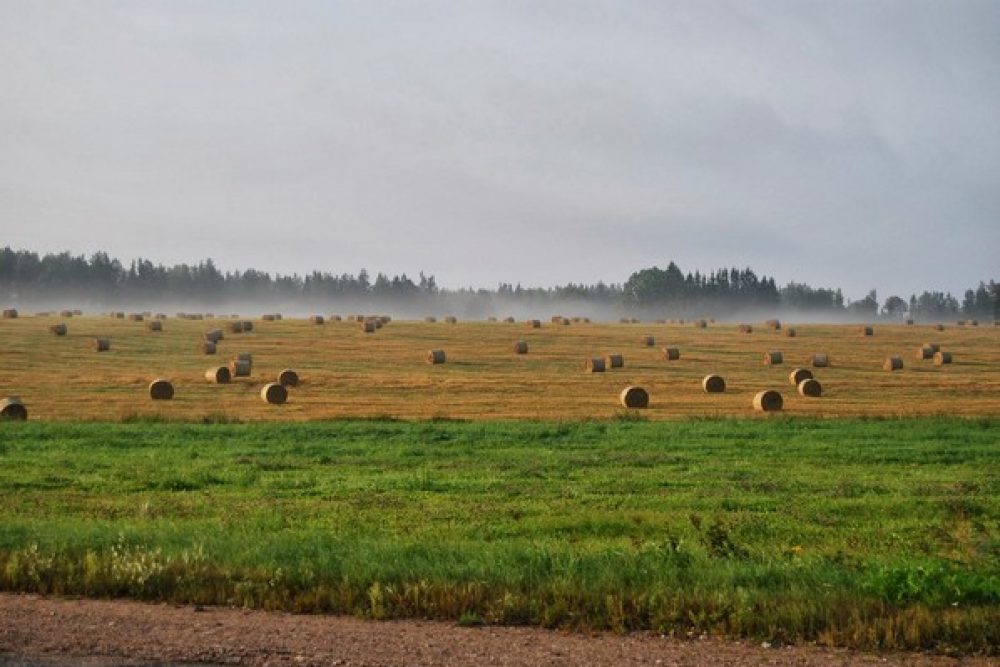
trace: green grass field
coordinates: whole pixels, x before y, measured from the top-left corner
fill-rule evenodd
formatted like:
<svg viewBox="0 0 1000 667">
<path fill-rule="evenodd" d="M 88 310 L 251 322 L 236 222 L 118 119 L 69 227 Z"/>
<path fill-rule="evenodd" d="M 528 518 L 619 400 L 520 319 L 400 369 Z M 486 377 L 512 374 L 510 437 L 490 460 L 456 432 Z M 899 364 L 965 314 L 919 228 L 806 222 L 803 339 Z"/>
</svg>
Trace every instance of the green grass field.
<svg viewBox="0 0 1000 667">
<path fill-rule="evenodd" d="M 1000 421 L 994 419 L 778 420 L 532 422 L 354 421 L 283 424 L 97 423 L 1 423 L 0 432 L 0 587 L 15 590 L 355 614 L 377 618 L 412 617 L 594 629 L 708 632 L 785 641 L 810 640 L 857 647 L 918 648 L 996 653 L 1000 644 Z"/>
</svg>

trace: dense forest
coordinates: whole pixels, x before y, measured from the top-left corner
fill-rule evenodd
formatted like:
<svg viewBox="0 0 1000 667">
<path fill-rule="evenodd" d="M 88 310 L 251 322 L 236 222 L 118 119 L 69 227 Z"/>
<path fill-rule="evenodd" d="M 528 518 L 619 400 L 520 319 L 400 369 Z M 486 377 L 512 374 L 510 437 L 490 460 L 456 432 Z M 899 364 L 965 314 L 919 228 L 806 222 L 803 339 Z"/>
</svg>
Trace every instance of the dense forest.
<svg viewBox="0 0 1000 667">
<path fill-rule="evenodd" d="M 232 304 L 295 304 L 318 309 L 340 307 L 389 307 L 411 313 L 434 308 L 448 308 L 468 316 L 490 313 L 494 307 L 534 308 L 563 305 L 596 312 L 653 312 L 669 315 L 725 315 L 748 311 L 803 313 L 859 319 L 888 318 L 943 319 L 961 317 L 1000 321 L 1000 285 L 992 279 L 966 290 L 961 300 L 947 292 L 927 291 L 904 298 L 893 294 L 880 303 L 875 289 L 861 300 L 846 301 L 840 289 L 818 288 L 793 281 L 780 288 L 772 277 L 757 274 L 750 268 L 723 268 L 707 273 L 682 271 L 673 261 L 664 269 L 653 267 L 634 272 L 624 284 L 571 284 L 543 289 L 503 283 L 495 289 L 447 289 L 438 287 L 434 277 L 421 274 L 414 280 L 404 274 L 391 277 L 379 272 L 373 279 L 364 268 L 356 274 L 314 271 L 303 276 L 274 274 L 253 270 L 221 272 L 210 258 L 195 264 L 167 266 L 139 258 L 126 264 L 100 251 L 88 257 L 67 252 L 46 255 L 5 247 L 0 250 L 0 301 L 13 306 L 39 304 L 85 305 L 100 308 L 168 303 L 204 307 Z"/>
</svg>

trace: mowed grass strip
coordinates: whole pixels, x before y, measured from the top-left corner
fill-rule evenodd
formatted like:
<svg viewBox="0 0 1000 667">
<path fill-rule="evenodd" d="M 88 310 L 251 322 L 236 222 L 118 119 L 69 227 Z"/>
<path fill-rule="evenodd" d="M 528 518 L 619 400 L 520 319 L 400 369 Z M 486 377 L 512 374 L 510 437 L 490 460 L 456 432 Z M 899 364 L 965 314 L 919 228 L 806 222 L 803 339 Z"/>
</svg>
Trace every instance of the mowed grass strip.
<svg viewBox="0 0 1000 667">
<path fill-rule="evenodd" d="M 302 318 L 256 323 L 252 334 L 226 334 L 213 357 L 195 349 L 204 331 L 226 327 L 227 321 L 165 320 L 163 332 L 147 332 L 144 323 L 95 317 L 71 318 L 67 336 L 49 336 L 47 328 L 56 318 L 24 317 L 0 322 L 0 396 L 21 396 L 32 419 L 122 421 L 137 417 L 182 420 L 302 421 L 346 417 L 369 418 L 384 415 L 409 419 L 585 419 L 614 417 L 620 409 L 618 394 L 629 384 L 644 387 L 652 399 L 645 413 L 649 419 L 753 415 L 752 396 L 767 388 L 783 392 L 785 413 L 816 416 L 921 415 L 995 416 L 1000 413 L 1000 327 L 949 327 L 940 333 L 927 326 L 876 325 L 874 337 L 858 336 L 857 325 L 797 325 L 794 339 L 758 326 L 751 335 L 739 334 L 735 325 L 713 324 L 702 330 L 689 325 L 576 323 L 566 326 L 546 323 L 538 330 L 519 323 L 461 322 L 457 324 L 393 321 L 373 334 L 364 334 L 357 322 L 331 322 L 319 327 Z M 815 353 L 828 353 L 831 366 L 814 370 L 823 388 L 823 398 L 802 398 L 788 382 L 788 372 Z M 204 372 L 241 352 L 253 354 L 253 375 L 222 386 L 205 381 Z M 264 404 L 258 391 L 285 368 L 295 369 L 302 381 L 281 407 Z M 928 340 L 953 353 L 954 363 L 944 366 L 914 359 L 916 351 Z M 625 367 L 602 373 L 584 373 L 585 359 L 622 353 Z M 155 376 L 170 379 L 177 391 L 172 401 L 149 401 L 147 387 Z M 707 374 L 720 374 L 726 381 L 726 393 L 705 394 L 700 383 Z M 881 370 L 889 355 L 902 355 L 905 368 L 892 373 Z M 96 335 L 111 339 L 110 351 L 96 353 L 89 346 Z M 429 365 L 425 357 L 431 348 L 445 351 L 448 363 Z M 780 349 L 784 364 L 764 366 L 763 353 Z M 660 347 L 677 347 L 681 359 L 664 362 Z M 530 352 L 516 355 L 511 346 L 515 340 L 525 340 Z M 641 340 L 648 334 L 658 343 L 648 348 Z"/>
<path fill-rule="evenodd" d="M 416 617 L 574 628 L 709 633 L 866 647 L 997 652 L 1000 631 L 1000 421 L 948 419 L 830 420 L 788 418 L 767 420 L 547 422 L 353 421 L 298 424 L 80 424 L 8 423 L 0 425 L 0 583 L 7 590 L 219 604 L 385 618 Z"/>
</svg>

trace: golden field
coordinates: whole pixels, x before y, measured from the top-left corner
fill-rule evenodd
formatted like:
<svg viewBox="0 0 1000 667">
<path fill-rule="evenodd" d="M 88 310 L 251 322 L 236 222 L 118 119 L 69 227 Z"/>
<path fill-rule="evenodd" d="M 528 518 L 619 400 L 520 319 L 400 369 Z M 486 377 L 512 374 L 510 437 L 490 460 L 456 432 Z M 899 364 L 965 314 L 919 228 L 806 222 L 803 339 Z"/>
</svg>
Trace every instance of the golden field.
<svg viewBox="0 0 1000 667">
<path fill-rule="evenodd" d="M 950 414 L 968 416 L 1000 416 L 1000 327 L 947 325 L 943 332 L 929 326 L 875 325 L 874 337 L 861 336 L 857 325 L 793 324 L 798 336 L 791 338 L 755 322 L 753 334 L 739 334 L 735 323 L 710 324 L 706 330 L 677 324 L 542 323 L 542 329 L 529 329 L 525 323 L 392 321 L 374 334 L 365 334 L 357 322 L 310 323 L 305 319 L 264 322 L 255 316 L 253 333 L 229 334 L 226 320 L 164 320 L 162 332 L 148 332 L 145 323 L 94 316 L 65 318 L 24 316 L 0 320 L 0 397 L 20 395 L 32 420 L 116 420 L 156 416 L 171 420 L 304 420 L 355 417 L 518 419 L 564 419 L 607 418 L 623 412 L 617 394 L 628 385 L 642 385 L 652 397 L 646 417 L 753 416 L 752 397 L 763 388 L 782 392 L 785 413 L 819 416 Z M 812 369 L 823 388 L 822 398 L 799 397 L 787 376 L 813 353 L 828 353 L 831 367 Z M 225 364 L 240 351 L 253 354 L 253 375 L 225 385 L 210 384 L 203 376 L 207 368 Z M 259 397 L 260 388 L 287 367 L 297 371 L 302 381 L 283 406 L 266 405 Z M 593 374 L 583 371 L 586 358 L 612 353 L 624 354 L 625 367 Z M 942 367 L 915 357 L 918 346 L 931 341 L 954 354 L 954 363 Z M 177 390 L 172 401 L 152 401 L 147 386 L 156 377 L 168 378 Z M 202 333 L 215 327 L 226 331 L 215 356 L 197 351 Z M 724 394 L 705 394 L 700 381 L 708 373 L 722 374 L 728 386 Z M 891 373 L 881 369 L 886 355 L 902 355 L 905 368 Z M 429 365 L 425 358 L 432 347 L 446 350 L 447 364 Z M 781 350 L 785 363 L 769 367 L 762 362 L 765 351 Z M 111 350 L 98 353 L 90 347 L 96 335 L 111 339 Z M 679 347 L 680 360 L 663 361 L 664 346 Z M 68 335 L 56 337 L 47 328 L 58 321 L 67 324 Z M 529 354 L 516 355 L 511 348 L 517 339 L 528 342 Z M 646 334 L 656 339 L 653 348 L 642 344 Z"/>
</svg>

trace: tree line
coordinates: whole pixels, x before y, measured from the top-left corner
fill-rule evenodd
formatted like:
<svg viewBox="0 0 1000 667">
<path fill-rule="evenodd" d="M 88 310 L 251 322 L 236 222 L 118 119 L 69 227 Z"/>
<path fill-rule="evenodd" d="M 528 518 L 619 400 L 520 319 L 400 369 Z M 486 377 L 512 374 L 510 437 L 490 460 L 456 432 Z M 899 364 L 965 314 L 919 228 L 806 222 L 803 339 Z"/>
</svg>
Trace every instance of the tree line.
<svg viewBox="0 0 1000 667">
<path fill-rule="evenodd" d="M 840 289 L 816 288 L 793 281 L 780 288 L 773 277 L 758 275 L 750 268 L 721 268 L 708 273 L 685 272 L 671 260 L 664 269 L 653 267 L 636 271 L 622 284 L 574 284 L 545 288 L 502 283 L 495 289 L 445 289 L 438 286 L 434 277 L 421 272 L 417 278 L 377 273 L 374 278 L 363 268 L 357 274 L 314 271 L 304 275 L 273 274 L 256 270 L 220 271 L 212 260 L 169 266 L 138 258 L 126 264 L 102 251 L 88 257 L 67 252 L 44 254 L 5 247 L 0 250 L 0 296 L 11 304 L 60 300 L 105 305 L 168 301 L 207 305 L 252 300 L 322 305 L 341 302 L 365 304 L 410 304 L 418 307 L 462 303 L 468 312 L 485 311 L 494 303 L 517 304 L 534 307 L 566 302 L 586 306 L 693 316 L 731 313 L 746 309 L 805 312 L 866 318 L 896 318 L 939 319 L 962 317 L 1000 320 L 1000 284 L 991 279 L 965 291 L 961 299 L 941 291 L 927 291 L 905 298 L 893 294 L 880 303 L 875 290 L 856 301 L 847 300 Z"/>
</svg>

